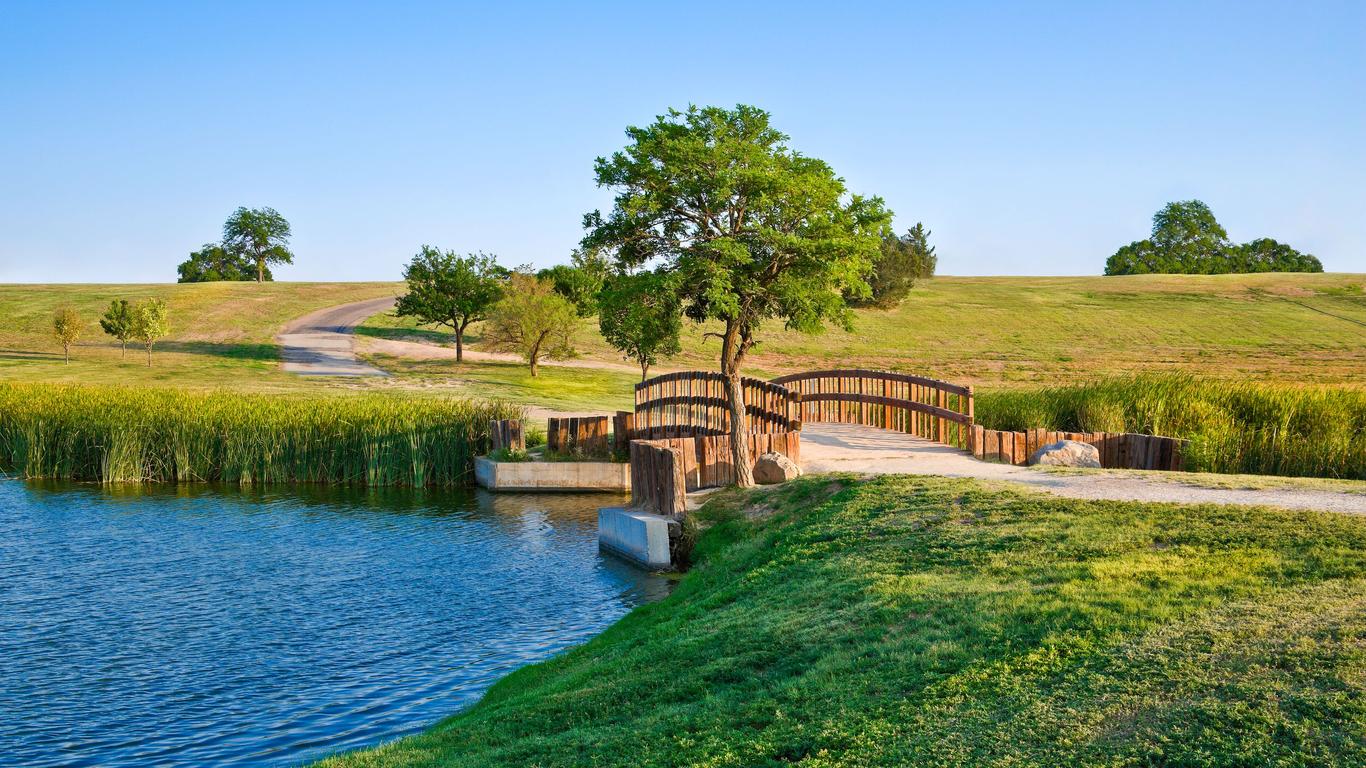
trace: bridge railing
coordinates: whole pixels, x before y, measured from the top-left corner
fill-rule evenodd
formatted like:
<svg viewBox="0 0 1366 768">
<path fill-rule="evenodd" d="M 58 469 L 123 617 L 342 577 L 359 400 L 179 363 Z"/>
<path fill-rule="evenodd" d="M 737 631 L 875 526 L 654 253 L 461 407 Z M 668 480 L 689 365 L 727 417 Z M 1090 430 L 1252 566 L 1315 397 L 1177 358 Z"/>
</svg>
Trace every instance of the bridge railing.
<svg viewBox="0 0 1366 768">
<path fill-rule="evenodd" d="M 730 416 L 725 375 L 716 372 L 698 371 L 684 371 L 659 375 L 635 386 L 635 410 L 630 426 L 632 439 L 651 439 L 729 434 Z M 751 434 L 768 434 L 800 430 L 800 400 L 786 386 L 744 376 L 742 386 Z"/>
<path fill-rule="evenodd" d="M 971 449 L 973 414 L 973 387 L 901 373 L 856 369 L 840 369 L 808 372 L 778 377 L 771 382 L 785 387 L 799 397 L 799 419 L 805 423 L 830 422 L 861 424 L 899 431 L 965 449 Z"/>
</svg>

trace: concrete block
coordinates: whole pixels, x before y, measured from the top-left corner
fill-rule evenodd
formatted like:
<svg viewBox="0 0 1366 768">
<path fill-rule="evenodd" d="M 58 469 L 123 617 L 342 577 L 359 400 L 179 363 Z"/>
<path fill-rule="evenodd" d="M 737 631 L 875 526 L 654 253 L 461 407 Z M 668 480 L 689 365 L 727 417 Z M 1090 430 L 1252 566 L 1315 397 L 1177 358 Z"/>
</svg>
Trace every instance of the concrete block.
<svg viewBox="0 0 1366 768">
<path fill-rule="evenodd" d="M 521 462 L 496 462 L 486 457 L 476 457 L 475 462 L 475 478 L 478 485 L 491 490 L 520 491 L 607 491 L 626 492 L 630 490 L 630 464 L 610 462 L 543 462 L 539 461 Z"/>
<path fill-rule="evenodd" d="M 676 523 L 669 518 L 631 508 L 615 507 L 605 507 L 598 510 L 598 522 L 600 547 L 645 567 L 653 569 L 666 569 L 672 567 L 669 543 L 671 525 Z"/>
</svg>

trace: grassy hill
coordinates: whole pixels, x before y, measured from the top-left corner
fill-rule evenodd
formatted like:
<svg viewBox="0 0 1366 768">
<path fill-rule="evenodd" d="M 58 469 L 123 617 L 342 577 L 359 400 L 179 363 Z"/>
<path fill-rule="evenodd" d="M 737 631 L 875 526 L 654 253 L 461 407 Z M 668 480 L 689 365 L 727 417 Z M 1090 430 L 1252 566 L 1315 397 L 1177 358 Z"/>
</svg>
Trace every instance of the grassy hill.
<svg viewBox="0 0 1366 768">
<path fill-rule="evenodd" d="M 198 387 L 218 386 L 251 389 L 298 388 L 301 380 L 279 371 L 279 354 L 273 338 L 285 322 L 315 310 L 348 302 L 395 295 L 398 283 L 249 283 L 225 282 L 193 284 L 122 284 L 0 285 L 0 379 L 30 381 L 169 384 Z M 112 299 L 140 300 L 153 297 L 166 300 L 170 311 L 171 336 L 156 344 L 154 367 L 148 369 L 141 349 L 130 348 L 126 358 L 121 357 L 117 342 L 103 333 L 97 321 Z M 78 310 L 86 321 L 85 330 L 73 351 L 70 364 L 62 364 L 61 348 L 51 338 L 52 314 L 64 305 Z"/>
<path fill-rule="evenodd" d="M 812 337 L 769 326 L 749 366 L 758 376 L 839 365 L 911 371 L 990 388 L 1037 387 L 1138 371 L 1186 371 L 1205 377 L 1361 386 L 1366 378 L 1366 274 L 1278 275 L 936 278 L 915 289 L 907 301 L 894 310 L 860 310 L 853 333 L 836 330 Z M 0 285 L 0 379 L 170 384 L 258 389 L 381 388 L 439 389 L 516 397 L 530 403 L 563 408 L 610 408 L 625 405 L 635 378 L 629 366 L 550 370 L 534 381 L 517 365 L 405 359 L 376 355 L 371 359 L 398 375 L 385 381 L 343 382 L 295 377 L 279 372 L 273 336 L 286 321 L 322 307 L 396 294 L 402 283 L 219 283 L 187 285 Z M 111 298 L 137 298 L 164 297 L 171 307 L 172 336 L 158 345 L 157 364 L 149 371 L 132 352 L 121 362 L 116 343 L 101 333 L 96 320 Z M 67 366 L 50 334 L 51 313 L 64 304 L 75 307 L 89 320 L 87 329 Z M 448 344 L 450 335 L 416 327 L 410 320 L 377 315 L 359 329 L 362 338 L 410 338 Z M 687 325 L 683 353 L 666 364 L 672 368 L 716 366 L 717 345 L 702 335 L 706 328 Z M 584 359 L 619 364 L 621 359 L 599 338 L 592 318 L 580 328 L 577 345 Z"/>
<path fill-rule="evenodd" d="M 892 310 L 860 310 L 852 333 L 836 329 L 814 336 L 785 331 L 775 324 L 764 331 L 749 364 L 755 371 L 772 374 L 836 366 L 852 366 L 921 372 L 951 381 L 994 386 L 1026 386 L 1091 379 L 1101 375 L 1156 370 L 1184 371 L 1219 378 L 1264 377 L 1279 381 L 1361 384 L 1366 365 L 1366 274 L 1264 275 L 1087 277 L 938 277 L 916 288 L 906 302 Z M 687 326 L 683 354 L 667 363 L 670 367 L 716 367 L 717 342 L 701 337 L 706 328 Z M 597 334 L 591 319 L 577 336 L 580 352 L 589 359 L 619 360 Z M 413 324 L 405 319 L 377 316 L 361 327 L 365 335 L 399 337 L 412 333 Z M 410 372 L 431 371 L 437 366 L 423 363 Z M 428 340 L 445 339 L 445 334 L 418 334 Z"/>
<path fill-rule="evenodd" d="M 597 638 L 551 661 L 517 670 L 494 686 L 481 702 L 421 735 L 326 761 L 328 768 L 459 766 L 906 766 L 1361 765 L 1366 762 L 1366 520 L 1349 516 L 1246 508 L 1079 501 L 1003 490 L 965 480 L 895 477 L 858 481 L 814 477 L 748 496 L 727 491 L 699 513 L 713 525 L 700 539 L 696 565 L 665 601 L 637 609 Z"/>
</svg>

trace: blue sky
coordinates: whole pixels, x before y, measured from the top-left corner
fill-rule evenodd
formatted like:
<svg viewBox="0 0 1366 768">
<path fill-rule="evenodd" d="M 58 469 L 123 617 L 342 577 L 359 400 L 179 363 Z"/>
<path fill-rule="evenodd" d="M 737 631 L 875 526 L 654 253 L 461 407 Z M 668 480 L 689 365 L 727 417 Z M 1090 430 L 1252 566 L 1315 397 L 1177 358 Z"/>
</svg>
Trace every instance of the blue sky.
<svg viewBox="0 0 1366 768">
<path fill-rule="evenodd" d="M 546 265 L 564 260 L 581 235 L 581 215 L 611 202 L 592 182 L 592 160 L 623 146 L 625 126 L 647 122 L 672 105 L 753 103 L 767 109 L 797 149 L 830 162 L 855 192 L 883 195 L 902 229 L 921 219 L 932 230 L 943 274 L 1098 274 L 1115 247 L 1146 236 L 1153 212 L 1170 199 L 1206 200 L 1236 241 L 1269 235 L 1318 255 L 1330 271 L 1366 271 L 1366 3 L 699 3 L 457 4 L 0 2 L 0 281 L 165 281 L 193 248 L 217 238 L 224 218 L 238 205 L 276 207 L 293 223 L 296 265 L 276 271 L 286 280 L 394 279 L 420 244 L 497 253 L 503 263 Z"/>
</svg>

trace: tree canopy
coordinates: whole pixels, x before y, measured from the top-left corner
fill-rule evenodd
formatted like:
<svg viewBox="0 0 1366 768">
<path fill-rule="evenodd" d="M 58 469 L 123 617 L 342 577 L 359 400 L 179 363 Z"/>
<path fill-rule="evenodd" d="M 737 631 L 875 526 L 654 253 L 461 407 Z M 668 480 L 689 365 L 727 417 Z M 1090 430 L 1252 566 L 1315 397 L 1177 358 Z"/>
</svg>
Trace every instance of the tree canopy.
<svg viewBox="0 0 1366 768">
<path fill-rule="evenodd" d="M 189 258 L 178 266 L 178 282 L 183 283 L 225 281 L 248 281 L 255 280 L 259 277 L 266 281 L 273 281 L 273 275 L 268 266 L 262 266 L 259 276 L 255 264 L 242 253 L 231 251 L 216 243 L 207 243 L 198 251 L 191 253 Z"/>
<path fill-rule="evenodd" d="M 64 363 L 69 361 L 69 349 L 78 339 L 83 329 L 83 321 L 80 315 L 73 307 L 63 307 L 56 310 L 53 317 L 52 328 L 54 337 L 63 348 L 64 356 Z"/>
<path fill-rule="evenodd" d="M 550 357 L 573 357 L 572 335 L 578 321 L 574 305 L 555 290 L 551 282 L 523 272 L 513 272 L 508 279 L 503 296 L 491 310 L 483 336 L 487 345 L 491 350 L 517 353 L 529 364 L 531 375 L 537 377 L 540 360 Z"/>
<path fill-rule="evenodd" d="M 133 308 L 126 299 L 113 299 L 99 322 L 105 333 L 115 338 L 120 342 L 121 356 L 126 352 L 126 342 L 133 337 L 134 325 Z"/>
<path fill-rule="evenodd" d="M 597 313 L 598 296 L 611 272 L 611 262 L 599 253 L 576 249 L 571 257 L 571 265 L 558 265 L 539 271 L 536 276 L 552 282 L 556 291 L 574 303 L 579 317 L 590 317 Z"/>
<path fill-rule="evenodd" d="M 870 295 L 866 298 L 848 297 L 855 305 L 893 308 L 905 298 L 918 280 L 933 276 L 937 261 L 936 249 L 928 243 L 929 232 L 922 223 L 918 223 L 900 237 L 890 233 L 882 239 L 879 255 L 875 259 L 872 273 L 868 280 Z"/>
<path fill-rule="evenodd" d="M 767 111 L 741 104 L 733 109 L 714 107 L 671 110 L 648 126 L 627 128 L 628 144 L 623 150 L 597 160 L 595 170 L 597 185 L 615 190 L 614 206 L 606 216 L 596 211 L 585 216 L 584 249 L 611 254 L 620 273 L 648 267 L 665 276 L 688 318 L 722 323 L 720 366 L 729 381 L 732 445 L 739 484 L 753 483 L 745 434 L 748 429 L 739 371 L 765 320 L 780 320 L 787 328 L 816 333 L 829 321 L 848 327 L 852 319 L 845 297 L 864 298 L 869 296 L 868 277 L 892 218 L 880 198 L 852 195 L 827 163 L 789 149 L 786 136 L 772 126 Z"/>
<path fill-rule="evenodd" d="M 666 276 L 651 272 L 625 274 L 610 278 L 601 291 L 598 306 L 599 328 L 604 339 L 627 358 L 640 365 L 642 382 L 648 377 L 649 368 L 661 358 L 677 354 L 680 350 L 681 313 L 676 291 L 667 282 Z"/>
<path fill-rule="evenodd" d="M 169 313 L 167 303 L 163 299 L 150 298 L 136 304 L 131 310 L 132 326 L 132 336 L 144 344 L 146 350 L 148 367 L 152 366 L 152 352 L 154 343 L 169 334 Z"/>
<path fill-rule="evenodd" d="M 484 320 L 489 310 L 503 296 L 503 288 L 508 272 L 498 265 L 494 256 L 482 253 L 473 253 L 462 256 L 451 250 L 443 251 L 425 244 L 405 268 L 403 274 L 409 292 L 399 298 L 396 307 L 396 315 L 414 317 L 422 323 L 450 327 L 453 332 L 458 362 L 463 361 L 464 336 L 470 324 Z"/>
<path fill-rule="evenodd" d="M 287 220 L 272 208 L 250 209 L 240 206 L 224 223 L 222 248 L 245 259 L 255 266 L 257 282 L 264 282 L 267 264 L 293 264 L 293 253 L 287 248 L 292 229 Z"/>
<path fill-rule="evenodd" d="M 1322 266 L 1318 259 L 1269 238 L 1262 238 L 1243 245 L 1233 244 L 1209 207 L 1199 200 L 1170 202 L 1154 215 L 1151 235 L 1148 239 L 1134 242 L 1120 248 L 1107 260 L 1105 275 L 1124 275 L 1158 273 L 1213 274 L 1283 271 L 1323 272 Z"/>
</svg>

